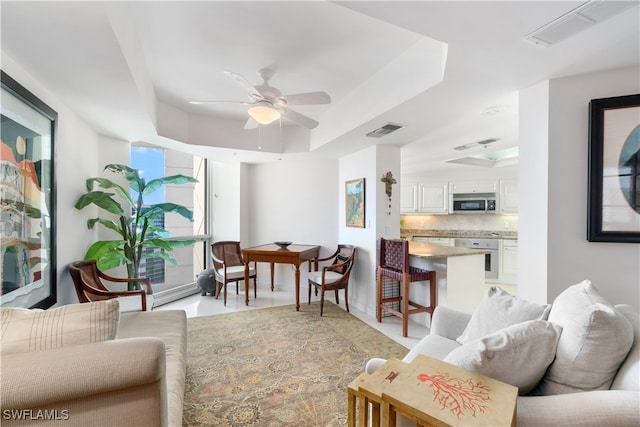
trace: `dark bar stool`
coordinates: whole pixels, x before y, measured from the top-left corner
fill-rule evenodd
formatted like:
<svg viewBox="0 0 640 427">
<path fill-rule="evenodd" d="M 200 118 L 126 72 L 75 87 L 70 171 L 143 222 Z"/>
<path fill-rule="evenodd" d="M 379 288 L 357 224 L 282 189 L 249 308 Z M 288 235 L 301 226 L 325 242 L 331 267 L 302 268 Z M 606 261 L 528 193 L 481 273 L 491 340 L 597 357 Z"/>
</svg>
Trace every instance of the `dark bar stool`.
<svg viewBox="0 0 640 427">
<path fill-rule="evenodd" d="M 424 270 L 409 266 L 409 242 L 401 239 L 391 240 L 380 238 L 378 245 L 377 299 L 377 321 L 382 322 L 383 311 L 386 311 L 402 319 L 403 331 L 403 338 L 408 336 L 408 316 L 413 314 L 426 313 L 433 314 L 436 307 L 437 290 L 436 275 L 434 271 Z M 409 288 L 410 282 L 429 281 L 430 291 L 430 306 L 424 306 L 409 300 Z M 383 277 L 387 277 L 401 282 L 401 296 L 383 298 Z M 401 312 L 394 309 L 389 303 L 401 302 Z"/>
</svg>

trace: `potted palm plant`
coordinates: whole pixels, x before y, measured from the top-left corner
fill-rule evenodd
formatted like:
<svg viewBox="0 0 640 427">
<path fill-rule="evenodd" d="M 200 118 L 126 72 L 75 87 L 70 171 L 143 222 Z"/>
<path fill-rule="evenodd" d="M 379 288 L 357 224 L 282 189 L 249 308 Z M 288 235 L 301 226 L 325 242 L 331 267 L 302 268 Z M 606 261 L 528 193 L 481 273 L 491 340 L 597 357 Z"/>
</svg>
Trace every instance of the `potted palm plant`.
<svg viewBox="0 0 640 427">
<path fill-rule="evenodd" d="M 86 184 L 87 192 L 80 197 L 75 206 L 79 211 L 92 204 L 114 216 L 107 218 L 98 217 L 89 219 L 87 225 L 89 229 L 93 229 L 97 223 L 118 234 L 120 238 L 113 240 L 101 240 L 92 244 L 85 255 L 85 259 L 96 260 L 99 269 L 105 271 L 125 264 L 129 278 L 138 278 L 141 260 L 148 258 L 162 258 L 176 265 L 176 260 L 169 254 L 173 249 L 194 244 L 195 240 L 168 240 L 170 232 L 154 225 L 154 218 L 167 213 L 175 213 L 193 222 L 193 212 L 186 207 L 173 203 L 160 203 L 148 205 L 144 204 L 144 197 L 160 189 L 166 184 L 182 184 L 199 182 L 194 178 L 183 175 L 174 175 L 156 179 L 146 182 L 135 169 L 121 164 L 108 164 L 104 170 L 120 175 L 126 179 L 130 188 L 137 196 L 134 200 L 129 191 L 110 179 L 97 177 L 87 179 Z M 140 286 L 136 283 L 130 283 L 130 290 Z M 161 251 L 144 251 L 145 248 L 157 248 Z M 123 202 L 117 201 L 116 194 Z"/>
</svg>

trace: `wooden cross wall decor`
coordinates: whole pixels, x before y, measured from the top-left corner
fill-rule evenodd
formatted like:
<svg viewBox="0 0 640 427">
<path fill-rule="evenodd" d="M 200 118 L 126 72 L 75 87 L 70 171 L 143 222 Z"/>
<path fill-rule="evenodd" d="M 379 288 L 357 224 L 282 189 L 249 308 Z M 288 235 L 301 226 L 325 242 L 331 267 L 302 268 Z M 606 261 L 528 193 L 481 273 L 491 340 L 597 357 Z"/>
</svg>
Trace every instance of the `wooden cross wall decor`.
<svg viewBox="0 0 640 427">
<path fill-rule="evenodd" d="M 388 215 L 391 215 L 391 209 L 392 185 L 397 183 L 397 181 L 393 176 L 391 171 L 390 171 L 385 174 L 381 177 L 381 182 L 385 183 L 385 191 L 388 197 L 389 204 L 388 207 L 389 208 Z"/>
</svg>

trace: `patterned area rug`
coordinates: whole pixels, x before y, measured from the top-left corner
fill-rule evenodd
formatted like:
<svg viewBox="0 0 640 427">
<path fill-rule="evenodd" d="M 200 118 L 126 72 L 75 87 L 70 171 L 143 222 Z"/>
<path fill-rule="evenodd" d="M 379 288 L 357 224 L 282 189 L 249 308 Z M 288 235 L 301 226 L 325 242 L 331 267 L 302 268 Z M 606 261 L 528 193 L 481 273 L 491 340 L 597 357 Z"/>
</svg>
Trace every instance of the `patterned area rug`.
<svg viewBox="0 0 640 427">
<path fill-rule="evenodd" d="M 253 310 L 235 313 L 193 318 L 188 319 L 188 347 L 184 421 L 184 426 L 269 427 L 295 426 L 316 427 L 347 426 L 347 384 L 363 371 L 366 361 L 372 357 L 403 357 L 408 350 L 332 303 L 325 302 L 324 315 L 320 318 L 319 303 L 309 304 L 303 303 L 298 313 L 293 305 Z"/>
</svg>

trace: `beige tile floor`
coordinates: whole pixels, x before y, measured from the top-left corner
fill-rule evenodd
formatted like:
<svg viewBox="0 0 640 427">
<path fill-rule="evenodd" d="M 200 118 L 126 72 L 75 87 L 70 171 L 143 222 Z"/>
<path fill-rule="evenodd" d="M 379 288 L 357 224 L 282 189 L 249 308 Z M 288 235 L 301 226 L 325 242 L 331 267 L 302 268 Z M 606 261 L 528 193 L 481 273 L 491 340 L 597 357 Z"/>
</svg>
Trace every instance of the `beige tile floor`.
<svg viewBox="0 0 640 427">
<path fill-rule="evenodd" d="M 216 299 L 210 295 L 204 296 L 197 294 L 154 308 L 156 310 L 184 309 L 188 317 L 203 316 L 241 311 L 282 305 L 295 304 L 295 294 L 293 289 L 277 289 L 272 292 L 268 289 L 261 289 L 258 283 L 258 289 L 257 300 L 251 295 L 249 306 L 245 306 L 243 287 L 236 296 L 235 285 L 229 285 L 228 289 L 227 306 L 223 305 L 222 297 Z M 378 323 L 374 317 L 350 305 L 350 313 L 357 317 L 372 327 L 410 349 L 424 336 L 430 332 L 428 328 L 410 320 L 408 337 L 402 337 L 401 319 L 394 316 L 384 317 L 382 322 Z M 301 304 L 307 304 L 307 287 L 301 287 Z M 335 302 L 333 294 L 328 294 L 324 297 L 330 301 Z M 343 292 L 340 292 L 340 305 L 344 310 Z M 320 300 L 315 295 L 311 300 Z"/>
</svg>

